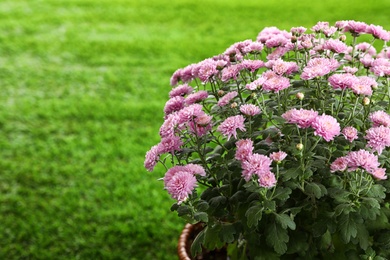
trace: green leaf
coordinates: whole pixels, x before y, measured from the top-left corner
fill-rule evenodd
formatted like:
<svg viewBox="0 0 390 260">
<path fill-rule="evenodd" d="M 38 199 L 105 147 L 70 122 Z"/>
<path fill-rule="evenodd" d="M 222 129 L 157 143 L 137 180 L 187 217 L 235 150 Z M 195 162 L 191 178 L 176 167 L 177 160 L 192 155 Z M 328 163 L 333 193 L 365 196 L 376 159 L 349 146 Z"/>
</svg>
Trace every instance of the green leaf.
<svg viewBox="0 0 390 260">
<path fill-rule="evenodd" d="M 305 191 L 307 194 L 315 196 L 317 199 L 321 198 L 324 194 L 323 195 L 322 190 L 319 185 L 313 182 L 309 183 L 308 182 L 305 186 Z"/>
<path fill-rule="evenodd" d="M 351 239 L 352 238 L 356 238 L 357 234 L 357 224 L 355 220 L 352 216 L 352 214 L 342 214 L 339 221 L 339 226 L 341 237 L 345 243 L 349 243 Z"/>
<path fill-rule="evenodd" d="M 368 195 L 375 198 L 379 198 L 383 199 L 386 198 L 386 188 L 381 185 L 377 184 L 373 185 L 372 185 L 369 191 Z"/>
<path fill-rule="evenodd" d="M 290 228 L 291 230 L 295 230 L 296 226 L 295 222 L 286 214 L 275 214 L 276 216 L 276 220 L 285 230 L 287 227 Z"/>
<path fill-rule="evenodd" d="M 233 243 L 235 240 L 235 236 L 234 236 L 237 232 L 234 225 L 230 224 L 225 224 L 227 225 L 221 225 L 221 230 L 219 234 L 221 241 L 225 243 Z"/>
<path fill-rule="evenodd" d="M 292 190 L 290 188 L 286 187 L 277 187 L 273 196 L 274 199 L 276 199 L 276 198 L 282 201 L 283 201 L 287 200 L 290 196 L 289 195 L 291 194 Z"/>
<path fill-rule="evenodd" d="M 335 207 L 335 215 L 338 216 L 342 214 L 342 213 L 345 214 L 349 214 L 350 212 L 354 212 L 355 210 L 351 204 L 347 203 L 343 203 L 338 205 Z"/>
<path fill-rule="evenodd" d="M 196 212 L 194 215 L 194 219 L 198 221 L 204 222 L 208 222 L 208 214 L 205 212 Z"/>
<path fill-rule="evenodd" d="M 191 248 L 191 254 L 192 256 L 196 256 L 198 253 L 202 252 L 202 244 L 204 244 L 205 234 L 206 230 L 207 232 L 207 227 L 205 227 L 196 237 L 192 243 Z"/>
<path fill-rule="evenodd" d="M 357 227 L 358 234 L 357 239 L 358 237 L 360 247 L 364 250 L 366 250 L 368 248 L 369 244 L 368 237 L 369 239 L 369 234 L 366 227 L 362 224 L 359 224 L 355 227 Z"/>
<path fill-rule="evenodd" d="M 204 200 L 200 200 L 200 201 L 196 203 L 196 207 L 195 207 L 197 211 L 205 211 L 209 208 L 209 204 L 205 201 Z"/>
<path fill-rule="evenodd" d="M 245 215 L 247 218 L 247 223 L 248 227 L 252 227 L 257 225 L 259 220 L 261 220 L 263 212 L 263 207 L 260 205 L 256 205 L 251 207 L 246 211 Z"/>
<path fill-rule="evenodd" d="M 286 181 L 288 180 L 297 178 L 299 175 L 303 175 L 303 172 L 301 168 L 289 168 L 282 176 L 283 180 Z"/>
<path fill-rule="evenodd" d="M 285 253 L 287 250 L 287 243 L 289 240 L 287 229 L 283 229 L 280 225 L 274 222 L 275 223 L 269 223 L 265 231 L 266 233 L 266 240 L 268 244 L 274 248 L 275 252 L 276 252 L 281 255 Z"/>
</svg>

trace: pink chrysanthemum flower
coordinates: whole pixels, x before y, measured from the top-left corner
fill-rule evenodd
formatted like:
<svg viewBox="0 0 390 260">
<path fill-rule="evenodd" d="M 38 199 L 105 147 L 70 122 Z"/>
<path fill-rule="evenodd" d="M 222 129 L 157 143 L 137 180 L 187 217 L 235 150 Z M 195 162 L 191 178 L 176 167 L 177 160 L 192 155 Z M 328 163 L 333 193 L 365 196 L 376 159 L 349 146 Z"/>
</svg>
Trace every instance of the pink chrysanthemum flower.
<svg viewBox="0 0 390 260">
<path fill-rule="evenodd" d="M 290 85 L 290 83 L 289 79 L 282 76 L 277 75 L 275 72 L 271 71 L 267 71 L 263 73 L 262 77 L 266 78 L 266 80 L 262 85 L 263 90 L 270 91 L 278 92 L 289 87 Z"/>
<path fill-rule="evenodd" d="M 268 172 L 267 172 L 258 176 L 259 187 L 260 186 L 266 188 L 271 188 L 275 186 L 277 182 L 277 181 L 274 174 L 270 171 Z"/>
<path fill-rule="evenodd" d="M 282 161 L 287 157 L 287 153 L 283 152 L 284 151 L 280 151 L 278 152 L 274 152 L 269 156 L 271 160 L 275 161 L 276 163 L 280 163 Z"/>
<path fill-rule="evenodd" d="M 247 158 L 251 155 L 252 155 L 254 147 L 253 146 L 253 141 L 250 139 L 241 139 L 236 142 L 236 145 L 237 149 L 235 154 L 235 158 L 240 161 L 247 160 Z"/>
<path fill-rule="evenodd" d="M 377 51 L 376 50 L 372 45 L 366 42 L 361 42 L 363 43 L 360 43 L 355 46 L 355 50 L 360 52 L 365 55 L 368 54 L 372 56 L 375 56 Z M 353 47 L 349 47 L 350 52 L 352 52 Z"/>
<path fill-rule="evenodd" d="M 180 138 L 181 137 L 175 136 L 169 136 L 162 138 L 162 139 L 158 145 L 159 151 L 160 154 L 167 153 L 172 153 L 175 151 L 179 151 L 181 146 L 183 145 L 183 143 Z"/>
<path fill-rule="evenodd" d="M 323 45 L 323 49 L 333 51 L 331 52 L 338 53 L 345 53 L 347 50 L 348 46 L 343 42 L 337 39 L 330 39 L 326 41 L 325 42 Z"/>
<path fill-rule="evenodd" d="M 294 72 L 298 71 L 298 65 L 294 62 L 286 62 L 279 58 L 280 59 L 275 60 L 271 60 L 265 63 L 265 66 L 268 68 L 273 70 L 276 74 L 281 76 L 282 75 L 284 74 L 289 75 L 293 73 Z"/>
<path fill-rule="evenodd" d="M 270 173 L 272 160 L 268 157 L 267 156 L 255 153 L 248 156 L 246 160 L 242 161 L 242 170 L 243 168 L 242 174 L 243 178 L 247 181 L 251 179 L 253 175 L 261 176 L 263 174 Z"/>
<path fill-rule="evenodd" d="M 375 38 L 380 39 L 384 41 L 389 41 L 390 39 L 390 32 L 383 29 L 383 27 L 381 26 L 371 24 L 367 29 L 367 33 L 372 34 Z"/>
<path fill-rule="evenodd" d="M 301 78 L 305 80 L 313 79 L 314 78 L 323 76 L 337 69 L 340 65 L 337 60 L 333 59 L 321 58 L 314 58 L 309 61 L 307 65 L 303 70 L 302 75 L 301 73 Z"/>
<path fill-rule="evenodd" d="M 185 171 L 187 171 L 195 175 L 205 176 L 206 174 L 205 170 L 201 165 L 195 164 L 190 164 L 192 163 L 185 165 L 184 167 Z"/>
<path fill-rule="evenodd" d="M 222 70 L 222 74 L 221 79 L 224 83 L 225 82 L 232 79 L 235 80 L 237 79 L 237 77 L 242 69 L 244 68 L 242 64 L 243 63 L 237 63 L 239 64 L 234 64 L 226 67 Z"/>
<path fill-rule="evenodd" d="M 376 169 L 375 169 L 369 172 L 374 178 L 381 180 L 383 180 L 387 179 L 386 170 L 385 168 L 378 168 Z"/>
<path fill-rule="evenodd" d="M 362 85 L 361 81 L 359 81 L 355 83 L 351 86 L 352 91 L 356 94 L 359 95 L 371 96 L 372 94 L 372 88 L 364 83 Z"/>
<path fill-rule="evenodd" d="M 330 166 L 331 173 L 332 172 L 341 171 L 345 171 L 347 169 L 348 165 L 348 157 L 344 156 L 345 157 L 340 157 L 335 160 Z"/>
<path fill-rule="evenodd" d="M 347 140 L 352 143 L 353 141 L 354 140 L 358 138 L 358 133 L 357 129 L 351 126 L 349 126 L 345 127 L 342 131 L 342 133 Z"/>
<path fill-rule="evenodd" d="M 173 86 L 177 85 L 178 83 L 181 79 L 181 75 L 182 69 L 180 68 L 181 69 L 177 69 L 173 74 L 170 79 L 170 85 Z"/>
<path fill-rule="evenodd" d="M 206 99 L 208 96 L 208 92 L 203 90 L 201 90 L 197 92 L 189 95 L 186 97 L 184 101 L 186 105 L 190 105 L 201 101 Z"/>
<path fill-rule="evenodd" d="M 231 91 L 233 92 L 229 92 L 222 97 L 218 102 L 217 104 L 221 107 L 226 105 L 229 104 L 230 101 L 238 95 L 238 92 L 236 91 Z"/>
<path fill-rule="evenodd" d="M 312 31 L 317 32 L 317 33 L 329 28 L 329 23 L 327 22 L 323 22 L 319 21 L 318 23 L 311 28 Z"/>
<path fill-rule="evenodd" d="M 378 154 L 381 154 L 383 150 L 384 149 L 389 146 L 390 146 L 390 128 L 389 128 L 382 125 L 377 127 L 373 127 L 367 130 L 365 138 L 368 140 L 367 145 L 369 147 L 376 151 L 377 151 Z"/>
<path fill-rule="evenodd" d="M 167 101 L 165 105 L 164 110 L 165 115 L 168 115 L 172 113 L 180 110 L 184 108 L 184 97 L 180 96 L 175 96 Z"/>
<path fill-rule="evenodd" d="M 190 121 L 189 120 L 188 125 L 190 132 L 199 137 L 204 136 L 209 131 L 212 129 L 212 124 L 211 119 L 212 121 L 212 116 L 210 116 L 204 113 L 195 117 L 193 121 Z"/>
<path fill-rule="evenodd" d="M 204 111 L 201 109 L 203 108 L 202 105 L 198 104 L 192 104 L 184 108 L 178 112 L 178 123 L 181 124 L 188 122 L 194 118 L 200 116 L 204 115 Z"/>
<path fill-rule="evenodd" d="M 340 134 L 340 125 L 334 117 L 327 115 L 323 115 L 319 116 L 313 121 L 312 126 L 315 130 L 314 134 L 323 138 L 328 142 L 334 139 L 334 137 Z"/>
<path fill-rule="evenodd" d="M 294 108 L 282 114 L 282 118 L 283 118 L 289 123 L 293 124 L 297 124 L 299 128 L 306 128 L 310 127 L 318 115 L 318 112 L 311 109 L 311 110 L 302 109 L 302 108 L 298 110 Z"/>
<path fill-rule="evenodd" d="M 354 171 L 359 168 L 361 168 L 369 172 L 373 170 L 378 168 L 380 164 L 378 161 L 378 157 L 375 155 L 365 150 L 361 149 L 362 150 L 349 152 L 346 157 L 348 161 L 348 171 Z"/>
<path fill-rule="evenodd" d="M 160 128 L 159 133 L 162 138 L 170 136 L 173 136 L 175 133 L 175 131 L 179 124 L 180 119 L 177 113 L 173 113 L 168 115 Z"/>
<path fill-rule="evenodd" d="M 228 141 L 232 135 L 233 136 L 236 138 L 237 138 L 237 129 L 238 129 L 244 132 L 245 131 L 246 131 L 244 123 L 245 119 L 242 115 L 236 115 L 238 116 L 233 116 L 229 117 L 222 122 L 218 127 L 217 130 L 223 134 L 225 136 L 227 136 Z"/>
<path fill-rule="evenodd" d="M 355 74 L 358 70 L 359 69 L 355 67 L 345 66 L 344 65 L 343 70 L 348 74 Z M 335 75 L 337 75 L 336 73 Z M 339 73 L 338 75 L 340 75 Z"/>
<path fill-rule="evenodd" d="M 171 196 L 172 198 L 177 200 L 179 204 L 186 200 L 193 191 L 197 186 L 197 181 L 194 175 L 190 173 L 185 171 L 180 171 L 182 172 L 177 172 L 167 184 L 166 189 Z"/>
<path fill-rule="evenodd" d="M 327 37 L 331 37 L 336 33 L 338 29 L 336 27 L 332 26 L 328 28 L 326 28 L 323 30 L 323 34 Z"/>
<path fill-rule="evenodd" d="M 372 122 L 374 127 L 376 127 L 382 125 L 388 127 L 390 127 L 390 115 L 384 111 L 380 110 L 381 111 L 376 111 L 370 114 L 369 117 L 370 121 Z"/>
<path fill-rule="evenodd" d="M 350 20 L 344 28 L 344 32 L 350 32 L 351 34 L 358 35 L 362 34 L 367 33 L 368 29 L 368 25 L 366 23 L 357 21 Z"/>
<path fill-rule="evenodd" d="M 358 81 L 358 78 L 354 75 L 347 73 L 345 74 L 335 74 L 331 75 L 328 79 L 328 81 L 333 88 L 338 89 L 338 88 L 342 89 L 351 88 L 354 83 Z"/>
<path fill-rule="evenodd" d="M 144 162 L 144 166 L 147 170 L 151 172 L 154 168 L 160 158 L 159 148 L 158 145 L 154 145 L 156 146 L 151 147 L 151 149 L 146 153 Z"/>
<path fill-rule="evenodd" d="M 245 104 L 240 107 L 241 114 L 242 113 L 247 116 L 254 116 L 260 114 L 261 112 L 259 107 L 252 104 Z"/>
<path fill-rule="evenodd" d="M 389 59 L 381 58 L 377 58 L 372 62 L 370 70 L 377 76 L 383 77 L 384 76 L 390 76 L 390 61 Z"/>
<path fill-rule="evenodd" d="M 263 85 L 263 83 L 268 79 L 264 77 L 261 77 L 257 79 L 250 83 L 246 85 L 246 89 L 251 90 L 255 90 Z"/>
<path fill-rule="evenodd" d="M 199 63 L 198 64 L 198 75 L 197 75 L 202 82 L 207 82 L 211 78 L 218 73 L 217 66 L 217 62 L 212 59 L 207 59 Z"/>
<path fill-rule="evenodd" d="M 262 43 L 258 42 L 250 42 L 249 44 L 242 49 L 243 53 L 247 54 L 248 53 L 256 54 L 261 53 L 262 49 L 263 51 L 264 45 Z"/>
<path fill-rule="evenodd" d="M 292 27 L 290 30 L 290 32 L 293 34 L 291 35 L 297 36 L 301 36 L 307 29 L 307 28 L 300 26 L 302 27 Z"/>
<path fill-rule="evenodd" d="M 194 89 L 190 86 L 187 84 L 182 84 L 172 89 L 169 93 L 169 97 L 172 98 L 176 97 L 177 96 L 185 96 L 193 92 Z"/>
<path fill-rule="evenodd" d="M 243 60 L 241 64 L 242 64 L 242 67 L 252 72 L 253 72 L 265 66 L 264 62 L 260 60 Z"/>
</svg>

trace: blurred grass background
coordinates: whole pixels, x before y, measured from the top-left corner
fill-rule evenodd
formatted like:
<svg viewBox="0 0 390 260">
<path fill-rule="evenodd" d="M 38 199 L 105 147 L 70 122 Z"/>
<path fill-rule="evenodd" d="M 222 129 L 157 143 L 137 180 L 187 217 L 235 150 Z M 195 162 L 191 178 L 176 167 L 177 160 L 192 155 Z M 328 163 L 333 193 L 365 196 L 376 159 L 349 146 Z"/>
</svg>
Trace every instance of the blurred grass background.
<svg viewBox="0 0 390 260">
<path fill-rule="evenodd" d="M 317 21 L 355 20 L 381 25 L 390 31 L 390 0 L 358 0 L 302 1 L 250 0 L 245 1 L 223 0 L 144 0 L 0 0 L 0 259 L 176 259 L 176 242 L 184 222 L 169 210 L 173 202 L 165 192 L 161 182 L 157 181 L 164 173 L 160 166 L 151 174 L 143 168 L 144 153 L 159 141 L 158 130 L 163 120 L 163 107 L 170 89 L 169 78 L 176 69 L 220 53 L 234 42 L 256 38 L 258 32 L 268 25 L 287 30 L 294 26 L 312 27 Z"/>
</svg>

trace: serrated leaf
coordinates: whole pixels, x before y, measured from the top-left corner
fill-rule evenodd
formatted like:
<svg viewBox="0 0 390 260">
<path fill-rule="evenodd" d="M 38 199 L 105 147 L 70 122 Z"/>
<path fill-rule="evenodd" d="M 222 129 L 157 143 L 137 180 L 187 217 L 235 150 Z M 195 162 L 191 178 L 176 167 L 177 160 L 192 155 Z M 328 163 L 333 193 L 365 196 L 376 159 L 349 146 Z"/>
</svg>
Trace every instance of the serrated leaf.
<svg viewBox="0 0 390 260">
<path fill-rule="evenodd" d="M 366 228 L 363 224 L 358 224 L 357 227 L 358 234 L 357 239 L 358 237 L 360 247 L 364 250 L 366 250 L 368 248 L 369 244 L 368 237 L 369 239 L 369 234 Z"/>
<path fill-rule="evenodd" d="M 283 201 L 287 200 L 290 196 L 288 195 L 290 195 L 292 191 L 291 189 L 287 187 L 283 188 L 284 187 L 278 187 L 278 189 L 277 187 L 273 196 L 274 199 L 276 199 L 276 198 L 282 201 Z"/>
<path fill-rule="evenodd" d="M 342 214 L 339 221 L 339 226 L 341 237 L 345 243 L 349 243 L 351 239 L 351 238 L 355 238 L 357 234 L 357 224 L 351 214 Z"/>
<path fill-rule="evenodd" d="M 295 230 L 296 226 L 295 222 L 286 214 L 275 214 L 276 216 L 276 220 L 285 230 L 287 227 L 290 228 L 291 230 Z"/>
<path fill-rule="evenodd" d="M 223 225 L 221 226 L 220 237 L 221 241 L 227 243 L 231 243 L 235 241 L 235 236 L 234 236 L 237 232 L 234 226 L 235 225 L 229 224 L 225 225 Z"/>
<path fill-rule="evenodd" d="M 247 221 L 248 227 L 256 226 L 261 219 L 262 217 L 263 211 L 263 207 L 260 205 L 256 205 L 251 207 L 246 211 L 245 216 L 247 217 Z"/>
<path fill-rule="evenodd" d="M 283 229 L 280 225 L 274 222 L 269 224 L 266 229 L 266 240 L 268 244 L 274 248 L 275 252 L 276 252 L 281 255 L 285 253 L 287 250 L 287 243 L 289 240 L 287 229 Z"/>
<path fill-rule="evenodd" d="M 312 183 L 307 183 L 305 186 L 305 191 L 307 194 L 314 195 L 317 199 L 321 198 L 324 194 L 323 194 L 321 189 L 317 183 L 311 182 Z"/>
<path fill-rule="evenodd" d="M 194 219 L 197 221 L 204 222 L 208 222 L 208 214 L 205 212 L 196 212 L 194 215 Z"/>
<path fill-rule="evenodd" d="M 196 207 L 195 207 L 197 211 L 205 211 L 209 208 L 209 204 L 205 201 L 201 200 L 196 204 Z"/>
<path fill-rule="evenodd" d="M 372 185 L 368 193 L 371 197 L 384 199 L 386 196 L 386 188 L 381 185 L 375 184 L 376 185 Z"/>
<path fill-rule="evenodd" d="M 191 248 L 191 254 L 192 256 L 196 256 L 198 253 L 202 252 L 202 244 L 204 244 L 205 234 L 207 227 L 205 227 L 196 237 L 192 243 Z"/>
</svg>

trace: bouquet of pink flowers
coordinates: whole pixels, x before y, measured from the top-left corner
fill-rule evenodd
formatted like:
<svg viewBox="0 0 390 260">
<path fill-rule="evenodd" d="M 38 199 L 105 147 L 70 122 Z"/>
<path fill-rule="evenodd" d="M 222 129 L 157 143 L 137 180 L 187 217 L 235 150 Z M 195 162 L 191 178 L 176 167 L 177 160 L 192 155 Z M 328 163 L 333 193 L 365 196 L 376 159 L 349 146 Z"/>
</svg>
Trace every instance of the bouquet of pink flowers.
<svg viewBox="0 0 390 260">
<path fill-rule="evenodd" d="M 176 202 L 171 208 L 191 223 L 202 222 L 205 226 L 192 245 L 193 254 L 198 253 L 201 247 L 212 248 L 227 247 L 232 259 L 294 259 L 300 257 L 305 259 L 333 257 L 359 259 L 387 259 L 390 255 L 390 184 L 386 172 L 390 167 L 390 49 L 386 44 L 390 39 L 390 32 L 377 25 L 354 21 L 339 21 L 332 26 L 325 22 L 319 22 L 309 30 L 303 27 L 293 27 L 289 32 L 275 27 L 263 28 L 255 41 L 247 40 L 233 44 L 221 54 L 175 71 L 170 82 L 173 87 L 164 108 L 164 122 L 159 131 L 162 141 L 147 151 L 144 166 L 151 172 L 159 161 L 165 166 L 164 187 Z"/>
</svg>

